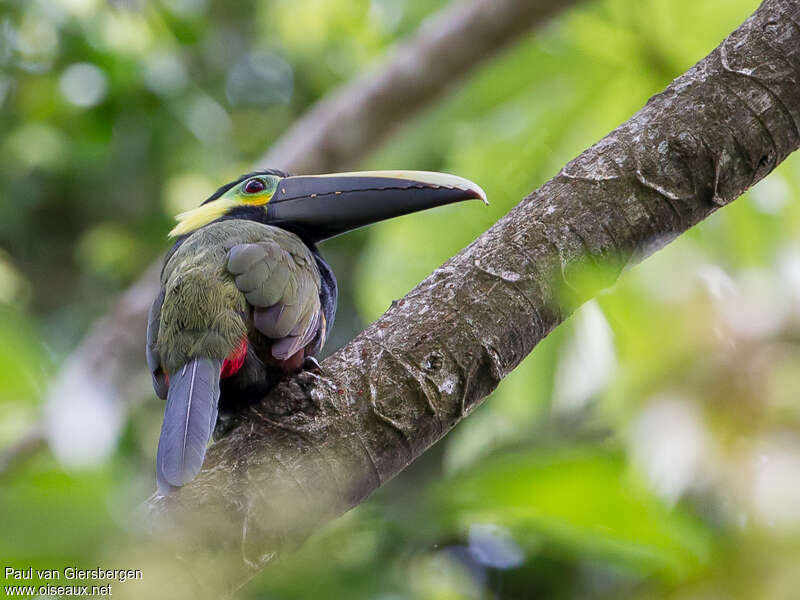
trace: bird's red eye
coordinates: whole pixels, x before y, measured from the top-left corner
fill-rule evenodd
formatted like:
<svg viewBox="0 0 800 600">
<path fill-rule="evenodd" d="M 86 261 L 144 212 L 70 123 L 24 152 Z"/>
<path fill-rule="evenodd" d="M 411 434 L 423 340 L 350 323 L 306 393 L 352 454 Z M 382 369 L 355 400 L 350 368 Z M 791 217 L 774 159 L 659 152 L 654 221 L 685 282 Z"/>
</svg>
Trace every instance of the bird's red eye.
<svg viewBox="0 0 800 600">
<path fill-rule="evenodd" d="M 254 179 L 249 180 L 244 187 L 244 192 L 248 194 L 254 194 L 262 192 L 266 189 L 265 183 L 260 179 Z"/>
</svg>

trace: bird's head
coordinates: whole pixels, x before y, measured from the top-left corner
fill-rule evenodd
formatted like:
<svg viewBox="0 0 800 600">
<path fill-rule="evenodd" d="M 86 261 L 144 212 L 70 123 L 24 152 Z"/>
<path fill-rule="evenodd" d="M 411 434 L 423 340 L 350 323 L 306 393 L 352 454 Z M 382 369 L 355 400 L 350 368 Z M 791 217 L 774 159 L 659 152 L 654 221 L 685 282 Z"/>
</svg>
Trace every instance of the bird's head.
<svg viewBox="0 0 800 600">
<path fill-rule="evenodd" d="M 178 223 L 169 235 L 175 237 L 186 235 L 212 222 L 226 218 L 237 218 L 256 221 L 290 230 L 313 242 L 318 242 L 351 230 L 383 220 L 437 206 L 470 199 L 479 199 L 487 204 L 486 195 L 479 186 L 468 180 L 454 175 L 422 171 L 371 171 L 302 176 L 289 176 L 279 171 L 267 170 L 246 175 L 222 187 L 199 207 L 176 216 Z"/>
</svg>

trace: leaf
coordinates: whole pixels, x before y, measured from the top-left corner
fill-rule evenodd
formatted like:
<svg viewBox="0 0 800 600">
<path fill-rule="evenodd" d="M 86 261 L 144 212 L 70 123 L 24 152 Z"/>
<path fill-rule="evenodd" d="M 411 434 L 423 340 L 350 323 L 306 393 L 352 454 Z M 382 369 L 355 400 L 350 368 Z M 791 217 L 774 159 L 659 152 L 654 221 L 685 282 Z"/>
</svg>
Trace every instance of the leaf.
<svg viewBox="0 0 800 600">
<path fill-rule="evenodd" d="M 668 580 L 683 580 L 700 570 L 710 562 L 712 551 L 710 535 L 704 526 L 681 510 L 668 508 L 632 474 L 619 453 L 595 448 L 545 452 L 533 450 L 496 456 L 477 465 L 472 471 L 445 482 L 436 491 L 438 507 L 455 531 L 463 531 L 473 523 L 491 523 L 508 527 L 517 541 L 530 551 L 540 547 L 544 539 L 581 558 L 599 559 L 630 568 L 643 574 L 657 574 Z"/>
</svg>

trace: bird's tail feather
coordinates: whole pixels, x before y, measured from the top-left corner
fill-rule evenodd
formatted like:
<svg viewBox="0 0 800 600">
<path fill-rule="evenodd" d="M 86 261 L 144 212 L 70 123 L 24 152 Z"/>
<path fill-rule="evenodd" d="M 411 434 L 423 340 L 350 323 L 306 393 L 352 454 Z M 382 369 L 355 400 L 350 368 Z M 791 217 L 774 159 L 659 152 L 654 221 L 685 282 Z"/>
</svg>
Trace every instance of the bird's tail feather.
<svg viewBox="0 0 800 600">
<path fill-rule="evenodd" d="M 157 479 L 159 491 L 164 495 L 192 480 L 201 469 L 208 444 L 216 422 L 220 389 L 220 379 L 221 361 L 195 357 L 170 377 L 165 413 L 157 453 Z"/>
</svg>

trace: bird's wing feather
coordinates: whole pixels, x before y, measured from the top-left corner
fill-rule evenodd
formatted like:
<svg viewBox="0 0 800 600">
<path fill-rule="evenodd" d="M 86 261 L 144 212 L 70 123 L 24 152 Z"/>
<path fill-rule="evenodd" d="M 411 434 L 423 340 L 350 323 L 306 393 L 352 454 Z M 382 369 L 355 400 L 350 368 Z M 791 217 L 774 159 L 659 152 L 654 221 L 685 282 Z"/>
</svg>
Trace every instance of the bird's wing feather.
<svg viewBox="0 0 800 600">
<path fill-rule="evenodd" d="M 297 320 L 297 324 L 288 334 L 274 342 L 271 348 L 272 355 L 279 360 L 285 360 L 292 356 L 301 349 L 312 343 L 320 328 L 321 312 L 317 303 L 316 308 L 312 308 L 311 312 L 303 315 Z M 255 325 L 261 332 L 272 330 L 274 325 L 271 321 L 274 314 L 270 312 L 275 307 L 267 309 L 256 309 L 254 316 Z"/>
<path fill-rule="evenodd" d="M 165 291 L 163 286 L 151 306 L 148 316 L 148 321 L 146 337 L 146 358 L 149 369 L 151 373 L 153 386 L 157 396 L 163 400 L 167 398 L 168 384 L 159 353 L 157 347 L 161 308 L 165 297 Z"/>
<path fill-rule="evenodd" d="M 253 323 L 257 330 L 269 339 L 275 340 L 271 347 L 271 353 L 276 359 L 285 360 L 312 342 L 320 330 L 323 322 L 320 294 L 320 276 L 319 269 L 310 252 L 299 239 L 283 238 L 277 238 L 254 243 L 237 245 L 231 249 L 228 259 L 228 270 L 234 275 L 236 284 L 253 308 Z"/>
<path fill-rule="evenodd" d="M 165 494 L 193 479 L 201 469 L 208 444 L 216 422 L 220 392 L 219 381 L 221 361 L 202 358 L 195 358 L 171 375 L 164 418 L 157 453 L 157 480 L 159 490 Z"/>
</svg>

